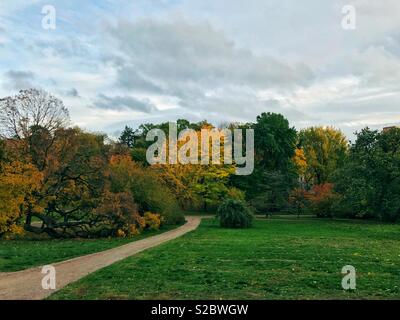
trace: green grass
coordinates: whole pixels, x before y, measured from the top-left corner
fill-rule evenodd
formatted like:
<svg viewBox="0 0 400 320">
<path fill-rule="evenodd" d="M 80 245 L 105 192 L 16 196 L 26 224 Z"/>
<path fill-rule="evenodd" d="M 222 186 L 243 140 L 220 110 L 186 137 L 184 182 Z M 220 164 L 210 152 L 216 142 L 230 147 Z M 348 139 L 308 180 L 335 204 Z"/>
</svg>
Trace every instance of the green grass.
<svg viewBox="0 0 400 320">
<path fill-rule="evenodd" d="M 8 240 L 0 241 L 0 272 L 10 272 L 22 270 L 32 267 L 53 263 L 65 260 L 84 255 L 102 251 L 166 231 L 173 227 L 165 227 L 158 231 L 147 231 L 136 237 L 132 238 L 115 238 L 93 239 L 53 240 Z"/>
<path fill-rule="evenodd" d="M 400 226 L 383 224 L 349 221 L 311 220 L 272 220 L 255 221 L 253 229 L 237 230 L 219 228 L 215 220 L 204 220 L 198 229 L 180 238 L 121 261 L 90 275 L 52 295 L 50 299 L 362 299 L 400 298 Z M 341 268 L 349 264 L 357 268 L 357 289 L 350 292 L 341 289 Z"/>
</svg>

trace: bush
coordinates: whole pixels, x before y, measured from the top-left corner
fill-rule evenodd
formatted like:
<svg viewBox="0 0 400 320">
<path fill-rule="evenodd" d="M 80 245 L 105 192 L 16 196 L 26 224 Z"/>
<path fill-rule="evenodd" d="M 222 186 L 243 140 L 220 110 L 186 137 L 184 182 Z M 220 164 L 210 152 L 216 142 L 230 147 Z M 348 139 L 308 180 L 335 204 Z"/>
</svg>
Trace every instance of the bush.
<svg viewBox="0 0 400 320">
<path fill-rule="evenodd" d="M 146 212 L 148 211 L 160 214 L 162 218 L 163 223 L 170 225 L 184 223 L 184 216 L 179 209 L 175 196 L 172 193 L 156 173 L 149 168 L 142 168 L 133 172 L 133 178 L 131 182 L 131 191 L 142 212 Z"/>
<path fill-rule="evenodd" d="M 334 205 L 337 200 L 337 196 L 333 191 L 333 184 L 325 183 L 326 184 L 317 185 L 313 187 L 309 194 L 308 198 L 310 201 L 310 207 L 311 213 L 315 214 L 316 216 L 321 218 L 326 217 L 334 217 Z"/>
<path fill-rule="evenodd" d="M 234 187 L 230 188 L 229 188 L 226 195 L 226 198 L 234 200 L 243 201 L 245 201 L 245 193 L 239 189 Z"/>
<path fill-rule="evenodd" d="M 145 226 L 145 217 L 143 217 L 139 214 L 137 206 L 133 199 L 132 195 L 129 193 L 118 193 L 116 194 L 107 192 L 103 196 L 103 200 L 100 206 L 97 207 L 94 211 L 94 216 L 96 217 L 97 223 L 92 230 L 88 229 L 91 235 L 106 236 L 128 237 L 137 235 Z M 78 234 L 81 236 L 87 236 L 82 231 Z"/>
<path fill-rule="evenodd" d="M 301 188 L 295 188 L 290 194 L 289 198 L 290 210 L 291 212 L 296 213 L 298 217 L 306 211 L 309 206 L 309 193 L 305 190 Z"/>
<path fill-rule="evenodd" d="M 250 210 L 244 202 L 236 200 L 228 199 L 220 205 L 217 211 L 217 216 L 220 220 L 220 224 L 222 227 L 233 228 L 247 228 L 252 225 L 253 215 Z"/>
<path fill-rule="evenodd" d="M 145 212 L 144 216 L 145 222 L 145 227 L 150 230 L 159 230 L 161 223 L 161 218 L 159 214 L 155 214 L 151 212 Z"/>
<path fill-rule="evenodd" d="M 161 215 L 162 222 L 166 224 L 179 224 L 184 222 L 184 216 L 179 209 L 175 196 L 169 189 L 156 170 L 139 165 L 133 161 L 129 156 L 113 156 L 110 165 L 111 191 L 116 192 L 125 192 L 127 191 L 131 193 L 140 213 L 151 212 L 156 213 Z"/>
<path fill-rule="evenodd" d="M 177 209 L 173 211 L 171 211 L 165 212 L 164 215 L 161 216 L 162 220 L 162 224 L 171 225 L 180 225 L 184 223 L 185 223 L 185 218 L 184 214 L 181 210 Z"/>
</svg>

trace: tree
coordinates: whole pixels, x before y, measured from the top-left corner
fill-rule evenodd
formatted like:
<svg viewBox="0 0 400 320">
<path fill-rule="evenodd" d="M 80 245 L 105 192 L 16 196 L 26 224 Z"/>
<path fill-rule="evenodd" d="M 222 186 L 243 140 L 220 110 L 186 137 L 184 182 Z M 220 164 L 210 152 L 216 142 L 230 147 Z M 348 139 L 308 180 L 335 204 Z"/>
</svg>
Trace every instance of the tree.
<svg viewBox="0 0 400 320">
<path fill-rule="evenodd" d="M 104 143 L 105 136 L 85 133 L 76 128 L 60 129 L 54 133 L 53 142 L 46 153 L 38 152 L 34 155 L 41 155 L 35 162 L 47 164 L 39 167 L 43 176 L 43 183 L 40 189 L 35 193 L 35 198 L 47 204 L 41 212 L 29 210 L 31 206 L 27 206 L 25 227 L 27 231 L 38 233 L 47 233 L 53 237 L 89 236 L 95 230 L 96 224 L 101 222 L 93 214 L 93 210 L 100 204 L 107 187 L 108 148 Z M 31 223 L 34 216 L 42 222 L 42 227 L 37 227 Z"/>
<path fill-rule="evenodd" d="M 289 199 L 289 203 L 296 213 L 298 218 L 299 218 L 302 213 L 304 212 L 308 205 L 309 201 L 309 194 L 305 189 L 301 188 L 294 188 L 290 194 Z"/>
<path fill-rule="evenodd" d="M 304 179 L 306 183 L 312 185 L 316 184 L 317 185 L 332 181 L 333 173 L 344 164 L 348 150 L 348 143 L 345 136 L 342 132 L 331 127 L 310 127 L 299 132 L 299 143 L 305 159 L 306 165 L 304 175 Z"/>
<path fill-rule="evenodd" d="M 117 155 L 110 158 L 110 168 L 109 172 L 111 185 L 111 191 L 115 193 L 123 192 L 127 192 L 131 193 L 138 207 L 138 211 L 142 215 L 147 212 L 153 212 L 161 215 L 164 222 L 173 224 L 182 222 L 183 216 L 178 209 L 175 196 L 167 186 L 161 177 L 157 169 L 149 167 L 144 167 L 134 162 L 129 155 Z"/>
<path fill-rule="evenodd" d="M 291 160 L 295 153 L 297 134 L 296 130 L 292 127 L 289 127 L 288 120 L 284 118 L 281 114 L 269 113 L 263 113 L 259 116 L 257 116 L 257 121 L 254 125 L 255 135 L 255 142 L 256 162 L 264 168 L 270 170 L 277 170 L 286 171 Z"/>
<path fill-rule="evenodd" d="M 180 164 L 152 166 L 164 181 L 167 187 L 171 190 L 178 200 L 180 207 L 184 209 L 199 209 L 201 206 L 204 210 L 208 210 L 210 206 L 216 206 L 221 202 L 224 197 L 232 191 L 229 185 L 229 176 L 234 173 L 234 165 L 212 165 L 188 164 L 184 165 Z M 169 128 L 169 123 L 165 122 L 158 125 L 150 124 L 141 125 L 136 136 L 136 142 L 131 154 L 134 161 L 146 166 L 146 149 L 149 144 L 145 138 L 149 130 L 157 128 L 163 130 L 168 138 Z M 199 144 L 198 152 L 199 152 L 198 158 L 200 158 L 200 133 L 201 129 L 212 129 L 215 127 L 206 121 L 202 121 L 197 123 L 192 123 L 184 119 L 179 119 L 177 122 L 177 130 L 178 134 L 185 129 L 192 129 L 197 133 Z M 220 152 L 221 160 L 223 157 L 223 139 L 220 140 L 221 146 Z M 178 149 L 185 143 L 182 141 L 178 141 Z M 213 157 L 210 151 L 210 159 Z"/>
<path fill-rule="evenodd" d="M 291 177 L 279 171 L 274 171 L 260 170 L 258 173 L 257 178 L 253 187 L 257 190 L 255 195 L 250 201 L 253 207 L 260 213 L 264 213 L 268 216 L 274 213 L 288 209 L 288 202 L 290 191 L 294 184 Z"/>
<path fill-rule="evenodd" d="M 34 194 L 41 186 L 43 177 L 33 165 L 15 161 L 10 163 L 3 163 L 0 168 L 0 236 L 7 234 L 15 234 L 22 233 L 23 229 L 18 222 L 23 216 L 23 212 L 27 209 L 26 206 L 30 206 L 30 211 L 41 211 L 43 209 L 37 201 L 34 201 Z"/>
<path fill-rule="evenodd" d="M 296 148 L 294 157 L 293 158 L 293 164 L 294 162 L 295 169 L 299 176 L 301 180 L 300 182 L 303 183 L 305 182 L 305 176 L 307 169 L 307 162 L 306 158 L 304 154 L 304 150 L 301 148 Z"/>
<path fill-rule="evenodd" d="M 232 228 L 248 228 L 252 226 L 253 215 L 251 211 L 244 202 L 236 200 L 228 199 L 222 203 L 219 207 L 217 211 L 217 218 L 219 219 L 221 227 Z"/>
<path fill-rule="evenodd" d="M 133 148 L 134 146 L 135 139 L 135 135 L 137 131 L 133 130 L 131 127 L 127 126 L 125 126 L 125 128 L 121 134 L 119 138 L 119 142 L 125 145 L 130 148 Z"/>
<path fill-rule="evenodd" d="M 255 165 L 254 172 L 248 176 L 232 176 L 231 181 L 234 186 L 244 191 L 247 198 L 258 212 L 264 212 L 268 214 L 286 209 L 288 204 L 289 191 L 294 187 L 297 177 L 296 167 L 293 161 L 296 149 L 297 134 L 295 129 L 289 126 L 289 122 L 282 115 L 273 113 L 262 113 L 257 119 L 256 123 L 239 126 L 239 128 L 251 128 L 255 130 Z"/>
<path fill-rule="evenodd" d="M 21 90 L 18 95 L 0 99 L 0 132 L 3 136 L 10 137 L 14 137 L 21 139 L 30 136 L 32 127 L 41 127 L 52 134 L 58 129 L 67 126 L 69 119 L 68 110 L 59 99 L 44 91 L 35 89 Z"/>
<path fill-rule="evenodd" d="M 145 226 L 145 219 L 139 214 L 137 206 L 130 192 L 113 193 L 108 191 L 106 191 L 102 198 L 100 205 L 95 208 L 95 217 L 102 223 L 97 228 L 100 236 L 117 236 L 121 237 L 137 235 Z"/>
<path fill-rule="evenodd" d="M 386 221 L 396 221 L 400 219 L 400 128 L 395 128 L 382 132 L 372 130 L 366 128 L 357 134 L 356 142 L 351 146 L 350 153 L 348 160 L 342 169 L 337 173 L 335 181 L 336 185 L 335 189 L 340 195 L 340 200 L 338 204 L 340 214 L 347 217 L 374 218 Z"/>
<path fill-rule="evenodd" d="M 319 217 L 333 217 L 334 213 L 334 204 L 337 199 L 337 197 L 333 190 L 334 189 L 334 185 L 330 183 L 324 183 L 326 184 L 316 185 L 308 192 L 307 199 L 309 200 L 310 208 L 311 213 L 312 213 Z"/>
<path fill-rule="evenodd" d="M 228 193 L 229 189 L 227 186 L 229 176 L 234 173 L 234 167 L 227 167 L 214 165 L 210 165 L 205 168 L 199 172 L 198 182 L 194 186 L 194 190 L 200 197 L 203 201 L 203 209 L 207 212 L 210 206 L 214 205 L 218 205 L 225 197 Z"/>
</svg>

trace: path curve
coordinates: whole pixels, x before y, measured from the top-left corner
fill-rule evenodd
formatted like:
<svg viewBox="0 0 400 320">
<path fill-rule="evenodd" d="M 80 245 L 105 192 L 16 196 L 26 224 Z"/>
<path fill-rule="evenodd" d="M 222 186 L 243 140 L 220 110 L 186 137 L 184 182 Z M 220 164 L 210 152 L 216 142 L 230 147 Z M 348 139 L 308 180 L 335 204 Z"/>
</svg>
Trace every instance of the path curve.
<svg viewBox="0 0 400 320">
<path fill-rule="evenodd" d="M 72 282 L 74 282 L 87 275 L 99 269 L 103 268 L 123 259 L 181 236 L 196 229 L 200 223 L 201 217 L 190 216 L 186 218 L 186 223 L 180 227 L 167 232 L 104 251 L 79 257 L 53 264 L 56 270 L 56 290 L 46 290 L 41 287 L 42 280 L 45 275 L 41 273 L 43 267 L 37 267 L 21 271 L 8 273 L 0 273 L 0 300 L 38 300 L 43 299 Z"/>
</svg>

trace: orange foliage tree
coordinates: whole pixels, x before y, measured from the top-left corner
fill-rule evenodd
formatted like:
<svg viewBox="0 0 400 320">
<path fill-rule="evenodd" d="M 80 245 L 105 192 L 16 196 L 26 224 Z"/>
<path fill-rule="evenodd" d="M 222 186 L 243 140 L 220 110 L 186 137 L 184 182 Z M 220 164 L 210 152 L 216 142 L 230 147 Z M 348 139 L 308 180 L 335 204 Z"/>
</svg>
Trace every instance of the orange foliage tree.
<svg viewBox="0 0 400 320">
<path fill-rule="evenodd" d="M 333 192 L 334 185 L 330 183 L 325 183 L 318 185 L 314 186 L 308 194 L 308 198 L 311 204 L 310 207 L 311 211 L 316 215 L 320 217 L 333 217 L 333 207 L 335 200 L 338 196 Z"/>
<path fill-rule="evenodd" d="M 15 161 L 9 164 L 3 164 L 0 169 L 0 236 L 7 234 L 19 234 L 23 232 L 23 228 L 18 223 L 23 216 L 24 212 L 29 208 L 32 212 L 40 212 L 43 208 L 40 203 L 36 201 L 34 195 L 40 188 L 42 184 L 43 178 L 42 174 L 31 164 L 25 164 L 21 162 Z"/>
</svg>

